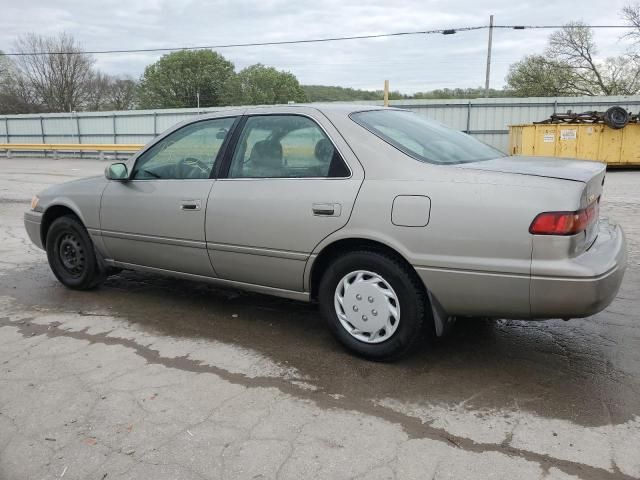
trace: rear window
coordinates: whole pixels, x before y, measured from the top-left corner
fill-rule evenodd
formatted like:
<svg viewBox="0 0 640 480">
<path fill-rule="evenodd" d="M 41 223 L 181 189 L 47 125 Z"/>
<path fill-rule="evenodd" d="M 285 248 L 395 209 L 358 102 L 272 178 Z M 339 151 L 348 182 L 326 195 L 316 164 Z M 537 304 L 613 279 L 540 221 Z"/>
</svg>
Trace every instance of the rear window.
<svg viewBox="0 0 640 480">
<path fill-rule="evenodd" d="M 436 164 L 454 164 L 474 162 L 503 157 L 504 153 L 485 144 L 466 134 L 411 112 L 396 110 L 373 110 L 350 114 L 353 120 L 399 150 L 416 159 L 424 162 Z"/>
</svg>

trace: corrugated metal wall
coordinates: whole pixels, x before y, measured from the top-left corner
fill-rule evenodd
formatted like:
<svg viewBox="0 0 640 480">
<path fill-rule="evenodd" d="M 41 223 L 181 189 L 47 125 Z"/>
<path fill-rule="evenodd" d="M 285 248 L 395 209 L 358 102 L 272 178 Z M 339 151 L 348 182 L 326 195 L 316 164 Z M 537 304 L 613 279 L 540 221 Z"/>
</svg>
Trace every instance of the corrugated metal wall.
<svg viewBox="0 0 640 480">
<path fill-rule="evenodd" d="M 66 114 L 37 114 L 0 116 L 0 143 L 146 143 L 159 133 L 177 123 L 199 114 L 222 110 L 224 108 L 205 108 L 199 109 L 148 110 L 109 112 L 86 112 Z M 640 96 L 611 96 L 607 97 L 510 98 L 502 98 L 463 100 L 402 100 L 390 102 L 392 106 L 406 108 L 460 130 L 467 132 L 481 140 L 506 152 L 508 147 L 508 125 L 526 123 L 543 120 L 554 112 L 604 110 L 610 106 L 618 105 L 635 112 L 640 111 Z M 362 104 L 383 104 L 379 102 L 355 102 Z"/>
</svg>

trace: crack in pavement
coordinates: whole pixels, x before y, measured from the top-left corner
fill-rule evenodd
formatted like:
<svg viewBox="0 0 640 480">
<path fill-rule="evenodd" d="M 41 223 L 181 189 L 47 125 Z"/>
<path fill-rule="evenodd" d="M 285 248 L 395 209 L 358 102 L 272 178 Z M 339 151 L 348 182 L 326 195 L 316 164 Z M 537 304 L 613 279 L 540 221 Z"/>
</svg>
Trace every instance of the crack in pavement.
<svg viewBox="0 0 640 480">
<path fill-rule="evenodd" d="M 537 463 L 545 470 L 554 467 L 568 474 L 576 475 L 589 480 L 630 479 L 634 478 L 624 474 L 614 465 L 612 471 L 566 460 L 558 459 L 548 455 L 512 447 L 505 442 L 498 444 L 476 442 L 468 438 L 450 434 L 446 430 L 425 424 L 419 419 L 390 409 L 382 405 L 347 397 L 336 398 L 319 389 L 315 390 L 304 389 L 284 379 L 271 377 L 248 377 L 244 374 L 230 372 L 214 365 L 210 365 L 186 356 L 172 357 L 162 356 L 158 351 L 138 343 L 130 339 L 109 336 L 109 332 L 91 334 L 85 329 L 78 331 L 72 331 L 61 328 L 59 321 L 48 324 L 36 324 L 24 319 L 15 322 L 4 316 L 0 321 L 0 327 L 5 326 L 15 327 L 23 337 L 44 336 L 50 338 L 63 337 L 86 341 L 92 344 L 117 345 L 130 349 L 149 364 L 158 364 L 168 368 L 197 373 L 206 373 L 213 374 L 233 384 L 249 387 L 276 388 L 283 393 L 313 402 L 322 408 L 329 409 L 350 410 L 373 416 L 394 424 L 399 424 L 410 439 L 430 439 L 449 444 L 466 451 L 477 453 L 495 452 Z"/>
</svg>

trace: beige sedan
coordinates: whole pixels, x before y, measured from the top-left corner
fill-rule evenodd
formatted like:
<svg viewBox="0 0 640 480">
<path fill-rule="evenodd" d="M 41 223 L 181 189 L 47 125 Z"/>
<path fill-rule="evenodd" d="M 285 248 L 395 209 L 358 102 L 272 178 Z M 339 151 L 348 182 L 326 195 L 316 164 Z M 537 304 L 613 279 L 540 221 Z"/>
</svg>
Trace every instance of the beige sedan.
<svg viewBox="0 0 640 480">
<path fill-rule="evenodd" d="M 601 163 L 542 158 L 510 157 L 462 133 L 403 110 L 351 105 L 307 105 L 245 108 L 196 117 L 165 132 L 127 162 L 111 164 L 104 176 L 57 185 L 38 194 L 24 220 L 33 243 L 45 249 L 53 272 L 64 285 L 78 289 L 94 288 L 108 275 L 122 269 L 143 270 L 318 303 L 336 337 L 350 350 L 372 359 L 390 359 L 410 351 L 425 335 L 441 335 L 457 315 L 523 319 L 567 318 L 593 315 L 608 305 L 616 295 L 625 270 L 626 250 L 622 229 L 597 218 L 606 171 Z"/>
</svg>

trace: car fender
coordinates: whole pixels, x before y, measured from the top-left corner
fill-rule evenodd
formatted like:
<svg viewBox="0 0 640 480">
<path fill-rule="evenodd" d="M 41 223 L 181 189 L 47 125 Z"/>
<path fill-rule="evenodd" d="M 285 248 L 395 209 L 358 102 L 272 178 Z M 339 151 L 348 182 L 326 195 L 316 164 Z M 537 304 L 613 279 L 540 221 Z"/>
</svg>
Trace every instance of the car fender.
<svg viewBox="0 0 640 480">
<path fill-rule="evenodd" d="M 359 240 L 375 242 L 393 250 L 409 263 L 408 258 L 408 251 L 405 247 L 392 237 L 380 233 L 373 230 L 349 228 L 348 222 L 345 227 L 333 232 L 318 243 L 307 260 L 304 271 L 303 280 L 304 291 L 311 291 L 311 275 L 314 264 L 320 253 L 333 244 L 342 240 Z"/>
</svg>

